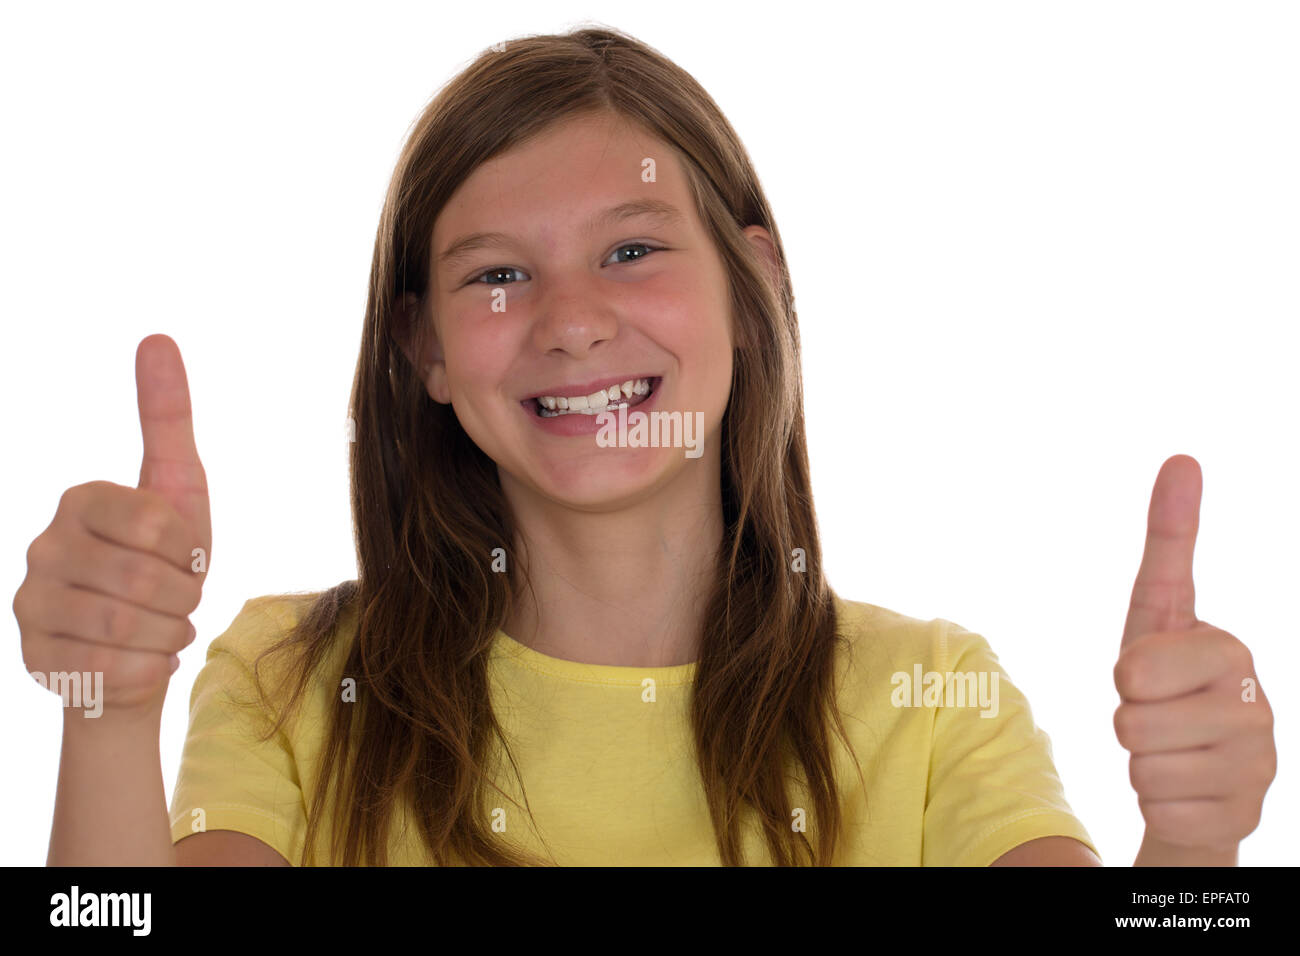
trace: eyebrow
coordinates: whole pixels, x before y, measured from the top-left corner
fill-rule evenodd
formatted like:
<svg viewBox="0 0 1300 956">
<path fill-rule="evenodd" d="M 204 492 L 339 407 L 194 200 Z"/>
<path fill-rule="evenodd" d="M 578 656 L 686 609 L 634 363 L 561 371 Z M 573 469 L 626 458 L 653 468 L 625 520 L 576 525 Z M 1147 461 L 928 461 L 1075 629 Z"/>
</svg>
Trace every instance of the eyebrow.
<svg viewBox="0 0 1300 956">
<path fill-rule="evenodd" d="M 681 212 L 671 204 L 657 199 L 644 199 L 625 202 L 609 208 L 595 215 L 586 225 L 584 233 L 589 234 L 599 229 L 636 217 L 645 217 L 657 219 L 663 224 L 682 224 L 685 220 Z M 460 237 L 449 245 L 438 257 L 438 267 L 444 268 L 468 257 L 471 253 L 484 248 L 509 244 L 514 238 L 503 232 L 477 232 Z"/>
</svg>

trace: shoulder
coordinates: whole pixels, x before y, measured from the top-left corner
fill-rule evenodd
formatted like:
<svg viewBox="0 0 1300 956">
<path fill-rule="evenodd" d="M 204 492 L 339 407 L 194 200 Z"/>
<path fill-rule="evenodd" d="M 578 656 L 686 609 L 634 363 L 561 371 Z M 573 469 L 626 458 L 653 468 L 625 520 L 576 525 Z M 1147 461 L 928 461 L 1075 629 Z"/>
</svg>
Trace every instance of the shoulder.
<svg viewBox="0 0 1300 956">
<path fill-rule="evenodd" d="M 865 643 L 879 647 L 882 643 L 889 648 L 915 645 L 918 641 L 925 642 L 924 635 L 932 623 L 877 605 L 862 601 L 851 600 L 834 593 L 838 633 L 855 646 Z"/>
<path fill-rule="evenodd" d="M 223 652 L 249 665 L 264 652 L 275 646 L 290 634 L 307 615 L 320 598 L 329 592 L 320 591 L 264 595 L 247 599 L 227 628 L 210 643 L 207 654 L 208 661 Z"/>
<path fill-rule="evenodd" d="M 847 599 L 835 594 L 834 599 L 837 616 L 837 633 L 845 640 L 851 668 L 877 674 L 882 668 L 911 670 L 918 663 L 925 670 L 944 670 L 976 661 L 987 663 L 996 660 L 987 641 L 982 635 L 944 618 L 922 618 L 866 602 Z"/>
<path fill-rule="evenodd" d="M 263 595 L 246 600 L 227 628 L 207 646 L 204 664 L 191 693 L 191 708 L 209 698 L 251 704 L 262 699 L 262 690 L 277 698 L 295 686 L 307 662 L 302 643 L 287 641 L 298 625 L 310 614 L 318 599 L 329 593 L 323 591 Z M 340 616 L 328 638 L 329 644 L 324 653 L 316 658 L 312 683 L 320 683 L 322 674 L 332 674 L 341 667 L 350 643 L 345 636 L 350 634 L 351 612 Z"/>
</svg>

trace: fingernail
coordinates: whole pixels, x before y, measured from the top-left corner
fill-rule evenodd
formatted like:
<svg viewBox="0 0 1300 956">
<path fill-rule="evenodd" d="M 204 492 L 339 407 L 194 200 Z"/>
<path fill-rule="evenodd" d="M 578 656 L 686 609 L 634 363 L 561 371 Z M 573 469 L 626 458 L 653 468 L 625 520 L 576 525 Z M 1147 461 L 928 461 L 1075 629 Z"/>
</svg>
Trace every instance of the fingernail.
<svg viewBox="0 0 1300 956">
<path fill-rule="evenodd" d="M 170 658 L 170 669 L 169 673 L 173 673 L 180 667 L 180 660 L 178 655 L 174 654 Z"/>
</svg>

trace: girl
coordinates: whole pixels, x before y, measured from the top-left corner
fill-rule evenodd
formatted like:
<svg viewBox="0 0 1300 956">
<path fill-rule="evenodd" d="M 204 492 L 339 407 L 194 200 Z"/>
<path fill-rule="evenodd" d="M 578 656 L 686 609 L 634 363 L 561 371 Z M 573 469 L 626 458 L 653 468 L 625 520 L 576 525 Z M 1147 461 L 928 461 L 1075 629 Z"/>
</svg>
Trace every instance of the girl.
<svg viewBox="0 0 1300 956">
<path fill-rule="evenodd" d="M 1066 802 L 1046 738 L 983 638 L 941 619 L 925 622 L 833 594 L 822 572 L 805 443 L 797 325 L 784 250 L 770 209 L 741 142 L 702 87 L 658 52 L 615 30 L 586 29 L 518 40 L 480 56 L 426 107 L 403 149 L 381 214 L 352 401 L 351 475 L 359 577 L 322 593 L 255 598 L 211 646 L 191 696 L 190 726 L 166 832 L 155 758 L 166 658 L 193 638 L 184 626 L 206 570 L 190 558 L 211 541 L 203 471 L 192 443 L 183 371 L 169 339 L 146 339 L 137 358 L 146 456 L 139 490 L 95 483 L 65 497 L 68 511 L 106 536 L 166 558 L 134 627 L 105 700 L 117 717 L 67 732 L 50 862 L 375 864 L 881 864 L 1098 863 L 1091 839 Z M 92 808 L 79 781 L 113 778 Z"/>
</svg>

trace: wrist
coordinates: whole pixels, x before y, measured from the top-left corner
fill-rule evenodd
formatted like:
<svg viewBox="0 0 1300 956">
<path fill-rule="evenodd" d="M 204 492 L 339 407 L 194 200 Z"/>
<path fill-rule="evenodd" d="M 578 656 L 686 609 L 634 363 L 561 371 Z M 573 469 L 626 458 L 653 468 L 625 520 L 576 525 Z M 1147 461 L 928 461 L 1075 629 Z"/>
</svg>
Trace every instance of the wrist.
<svg viewBox="0 0 1300 956">
<path fill-rule="evenodd" d="M 79 708 L 65 708 L 63 724 L 64 735 L 79 739 L 141 734 L 156 738 L 161 729 L 162 703 L 160 699 L 155 705 L 128 708 L 106 707 L 96 717 Z"/>
<path fill-rule="evenodd" d="M 1238 865 L 1238 844 L 1227 847 L 1191 847 L 1172 844 L 1152 836 L 1149 832 L 1145 834 L 1133 866 L 1202 867 L 1230 867 Z"/>
</svg>

